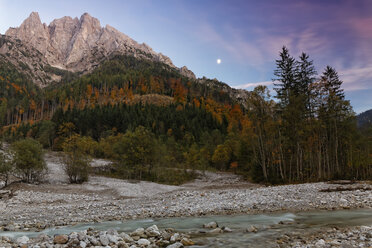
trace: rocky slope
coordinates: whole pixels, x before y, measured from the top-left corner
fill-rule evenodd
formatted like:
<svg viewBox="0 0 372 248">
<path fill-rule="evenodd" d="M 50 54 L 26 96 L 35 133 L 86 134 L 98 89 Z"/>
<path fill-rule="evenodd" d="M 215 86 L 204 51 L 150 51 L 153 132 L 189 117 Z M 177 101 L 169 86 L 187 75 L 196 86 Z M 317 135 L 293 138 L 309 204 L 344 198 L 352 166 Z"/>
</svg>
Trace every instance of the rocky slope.
<svg viewBox="0 0 372 248">
<path fill-rule="evenodd" d="M 31 78 L 33 82 L 42 87 L 49 85 L 54 82 L 67 81 L 65 77 L 71 78 L 71 75 L 78 75 L 91 72 L 100 65 L 104 61 L 112 58 L 116 55 L 128 55 L 140 59 L 145 59 L 162 63 L 177 71 L 182 75 L 219 92 L 224 92 L 241 104 L 245 106 L 249 93 L 248 91 L 232 88 L 226 84 L 218 81 L 205 78 L 196 79 L 194 73 L 185 66 L 178 68 L 174 65 L 169 57 L 155 51 L 145 43 L 140 44 L 123 33 L 108 25 L 102 28 L 99 20 L 86 13 L 79 18 L 63 17 L 53 21 L 48 25 L 42 23 L 37 12 L 32 12 L 28 18 L 17 28 L 9 28 L 5 35 L 0 35 L 0 62 L 12 64 L 19 71 Z"/>
<path fill-rule="evenodd" d="M 53 69 L 45 58 L 38 50 L 28 46 L 23 43 L 18 39 L 13 38 L 8 36 L 0 35 L 0 63 L 3 64 L 3 63 L 11 65 L 17 70 L 33 80 L 36 84 L 42 87 L 47 85 L 52 82 L 57 82 L 61 80 L 61 76 L 62 70 L 55 68 Z"/>
<path fill-rule="evenodd" d="M 74 72 L 87 72 L 93 69 L 112 54 L 122 54 L 133 55 L 134 57 L 148 59 L 155 61 L 161 62 L 179 70 L 185 77 L 195 78 L 195 75 L 185 67 L 179 69 L 174 66 L 170 58 L 160 53 L 154 51 L 146 43 L 140 44 L 114 28 L 108 25 L 101 27 L 99 20 L 86 13 L 79 18 L 64 17 L 53 21 L 48 25 L 42 23 L 37 12 L 32 12 L 30 16 L 17 28 L 11 28 L 4 34 L 8 37 L 22 41 L 23 45 L 31 50 L 36 50 L 43 56 L 36 56 L 53 67 Z M 19 55 L 16 60 L 28 60 L 28 56 L 26 55 L 22 59 Z M 1 45 L 0 50 L 10 50 L 7 45 L 4 49 Z M 39 85 L 41 80 L 36 80 Z M 34 53 L 30 56 L 34 57 Z M 37 77 L 33 77 L 34 81 Z"/>
</svg>

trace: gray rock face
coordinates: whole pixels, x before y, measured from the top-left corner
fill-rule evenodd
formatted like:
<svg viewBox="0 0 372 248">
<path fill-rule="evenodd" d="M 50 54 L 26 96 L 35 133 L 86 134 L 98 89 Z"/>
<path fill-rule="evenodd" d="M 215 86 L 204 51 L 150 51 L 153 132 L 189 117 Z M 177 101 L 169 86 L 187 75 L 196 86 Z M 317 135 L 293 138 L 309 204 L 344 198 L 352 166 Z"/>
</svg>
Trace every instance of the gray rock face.
<svg viewBox="0 0 372 248">
<path fill-rule="evenodd" d="M 164 63 L 175 68 L 171 60 L 163 54 L 154 52 L 148 45 L 138 43 L 126 35 L 120 32 L 111 26 L 101 27 L 99 20 L 86 13 L 79 18 L 63 17 L 53 21 L 48 25 L 42 23 L 37 12 L 32 12 L 30 16 L 17 28 L 10 28 L 5 35 L 19 39 L 37 49 L 46 59 L 51 66 L 72 71 L 89 71 L 112 53 L 130 54 L 137 57 L 141 57 Z"/>
<path fill-rule="evenodd" d="M 181 74 L 182 75 L 189 78 L 196 79 L 196 77 L 194 73 L 185 66 L 184 66 L 179 69 L 179 70 Z"/>
</svg>

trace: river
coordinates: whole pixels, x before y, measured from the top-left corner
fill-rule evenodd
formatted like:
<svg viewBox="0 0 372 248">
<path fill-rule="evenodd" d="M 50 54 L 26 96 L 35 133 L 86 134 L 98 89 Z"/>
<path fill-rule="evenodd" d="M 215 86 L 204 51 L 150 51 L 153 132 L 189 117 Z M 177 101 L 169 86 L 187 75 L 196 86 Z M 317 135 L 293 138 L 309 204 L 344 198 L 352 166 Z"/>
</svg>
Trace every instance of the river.
<svg viewBox="0 0 372 248">
<path fill-rule="evenodd" d="M 191 233 L 191 239 L 200 245 L 192 247 L 269 247 L 274 245 L 278 237 L 287 233 L 300 236 L 304 233 L 316 229 L 335 226 L 340 227 L 347 227 L 363 225 L 372 225 L 372 209 L 362 209 L 360 210 L 316 211 L 312 212 L 288 213 L 262 214 L 248 215 L 218 216 L 190 217 L 178 218 L 150 219 L 133 220 L 121 222 L 115 221 L 96 223 L 81 224 L 47 229 L 40 232 L 10 232 L 6 231 L 0 232 L 0 236 L 7 236 L 15 238 L 25 235 L 30 237 L 34 237 L 42 233 L 50 235 L 59 234 L 67 234 L 72 232 L 85 230 L 91 227 L 98 230 L 107 230 L 111 228 L 129 233 L 140 227 L 146 227 L 156 224 L 160 229 L 173 228 L 177 231 Z M 216 221 L 220 227 L 224 226 L 234 230 L 230 233 L 212 234 L 199 233 L 207 230 L 203 228 L 203 224 L 211 222 Z M 251 226 L 255 226 L 259 231 L 255 233 L 245 231 Z"/>
</svg>

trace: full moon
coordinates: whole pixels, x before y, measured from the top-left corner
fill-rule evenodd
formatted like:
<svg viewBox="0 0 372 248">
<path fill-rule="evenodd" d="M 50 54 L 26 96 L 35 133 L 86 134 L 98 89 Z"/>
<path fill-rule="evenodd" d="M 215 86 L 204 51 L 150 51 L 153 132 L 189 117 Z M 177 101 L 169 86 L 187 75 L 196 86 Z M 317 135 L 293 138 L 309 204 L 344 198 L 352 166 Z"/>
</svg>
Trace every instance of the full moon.
<svg viewBox="0 0 372 248">
<path fill-rule="evenodd" d="M 221 59 L 217 59 L 217 64 L 221 64 Z"/>
</svg>

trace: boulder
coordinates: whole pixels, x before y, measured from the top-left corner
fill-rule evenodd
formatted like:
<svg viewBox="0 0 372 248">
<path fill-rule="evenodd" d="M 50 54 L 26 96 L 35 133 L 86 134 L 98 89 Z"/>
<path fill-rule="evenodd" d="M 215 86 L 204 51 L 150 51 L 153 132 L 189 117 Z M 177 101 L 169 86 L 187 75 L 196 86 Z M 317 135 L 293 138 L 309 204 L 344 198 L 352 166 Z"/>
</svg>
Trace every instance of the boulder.
<svg viewBox="0 0 372 248">
<path fill-rule="evenodd" d="M 54 238 L 53 242 L 55 243 L 53 244 L 66 244 L 68 242 L 69 238 L 67 235 L 56 235 Z"/>
</svg>

